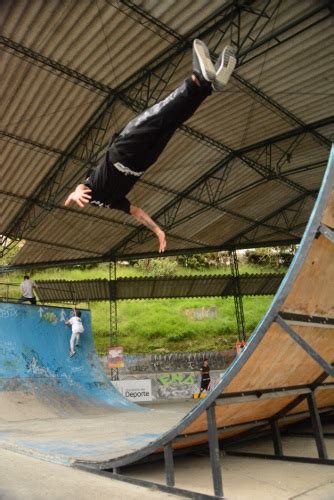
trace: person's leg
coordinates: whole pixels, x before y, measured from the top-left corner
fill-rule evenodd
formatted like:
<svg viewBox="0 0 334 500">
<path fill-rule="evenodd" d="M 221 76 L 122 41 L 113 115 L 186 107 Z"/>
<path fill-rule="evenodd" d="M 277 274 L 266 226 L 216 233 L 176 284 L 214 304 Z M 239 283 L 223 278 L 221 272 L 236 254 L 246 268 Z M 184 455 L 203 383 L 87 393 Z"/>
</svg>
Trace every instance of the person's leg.
<svg viewBox="0 0 334 500">
<path fill-rule="evenodd" d="M 75 353 L 74 346 L 74 345 L 76 334 L 72 332 L 72 334 L 70 340 L 70 355 Z"/>
<path fill-rule="evenodd" d="M 79 346 L 80 340 L 80 333 L 76 333 L 75 336 L 75 347 Z"/>
<path fill-rule="evenodd" d="M 206 391 L 208 390 L 208 388 L 210 380 L 208 379 L 204 379 L 206 380 L 203 380 L 202 387 L 203 389 L 201 390 Z"/>
<path fill-rule="evenodd" d="M 34 297 L 32 298 L 29 299 L 29 300 L 32 305 L 36 305 L 36 298 Z"/>
<path fill-rule="evenodd" d="M 21 296 L 20 299 L 18 299 L 17 303 L 23 303 L 29 301 L 30 299 L 24 296 Z"/>
<path fill-rule="evenodd" d="M 109 159 L 113 164 L 120 163 L 134 171 L 139 172 L 145 171 L 148 167 L 154 163 L 166 146 L 178 127 L 193 115 L 200 105 L 212 92 L 211 84 L 198 85 L 191 77 L 182 83 L 175 91 L 163 100 L 142 113 L 130 122 L 115 139 L 109 149 Z"/>
</svg>

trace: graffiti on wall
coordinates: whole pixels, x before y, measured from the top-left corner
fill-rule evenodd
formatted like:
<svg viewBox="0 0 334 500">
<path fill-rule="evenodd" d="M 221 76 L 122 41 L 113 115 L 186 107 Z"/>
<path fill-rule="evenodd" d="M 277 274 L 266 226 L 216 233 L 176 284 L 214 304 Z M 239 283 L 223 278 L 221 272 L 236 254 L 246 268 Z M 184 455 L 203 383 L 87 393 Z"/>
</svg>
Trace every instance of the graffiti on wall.
<svg viewBox="0 0 334 500">
<path fill-rule="evenodd" d="M 169 385 L 175 383 L 189 384 L 193 384 L 195 383 L 195 379 L 193 374 L 191 373 L 165 373 L 167 374 L 162 374 L 158 377 L 158 381 L 163 385 Z"/>
<path fill-rule="evenodd" d="M 156 389 L 157 393 L 155 397 L 163 399 L 187 399 L 192 398 L 193 394 L 199 391 L 200 381 L 200 376 L 197 370 L 196 372 L 184 372 L 166 373 L 160 374 L 157 378 L 157 384 Z M 218 372 L 211 373 L 211 390 L 215 387 L 220 380 L 222 374 Z"/>
<path fill-rule="evenodd" d="M 198 386 L 198 375 L 193 372 L 175 372 L 173 373 L 164 373 L 159 375 L 157 381 L 158 381 L 157 388 L 157 397 L 163 399 L 188 399 L 192 397 L 193 393 L 197 390 Z"/>
</svg>

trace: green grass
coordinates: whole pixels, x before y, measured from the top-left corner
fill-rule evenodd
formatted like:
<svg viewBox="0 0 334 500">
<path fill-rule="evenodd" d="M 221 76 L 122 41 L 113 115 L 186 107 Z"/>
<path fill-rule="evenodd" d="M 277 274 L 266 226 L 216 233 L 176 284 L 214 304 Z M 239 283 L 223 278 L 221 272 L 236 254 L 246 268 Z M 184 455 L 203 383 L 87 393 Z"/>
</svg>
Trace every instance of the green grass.
<svg viewBox="0 0 334 500">
<path fill-rule="evenodd" d="M 201 299 L 177 299 L 122 301 L 118 302 L 118 320 L 119 334 L 117 342 L 124 347 L 125 353 L 142 353 L 159 352 L 224 350 L 234 346 L 237 338 L 237 332 L 233 299 L 205 298 Z M 32 278 L 38 280 L 52 280 L 59 279 L 74 280 L 108 278 L 108 264 L 103 264 L 98 266 L 83 269 L 79 267 L 42 270 L 36 270 L 29 273 Z M 96 347 L 100 354 L 105 354 L 110 343 L 109 330 L 109 303 L 105 302 L 91 303 L 94 339 Z M 272 297 L 243 297 L 247 335 L 251 333 L 271 302 Z M 197 275 L 230 274 L 229 266 L 197 270 L 181 267 L 176 268 L 175 275 Z M 217 307 L 217 317 L 199 321 L 186 316 L 185 310 L 200 307 L 213 307 Z M 145 271 L 132 266 L 118 266 L 117 277 L 145 276 Z M 240 265 L 240 273 L 253 273 L 278 272 L 274 268 L 252 265 Z M 22 279 L 22 274 L 13 273 L 0 280 L 10 282 L 19 283 Z M 19 288 L 11 288 L 10 296 L 20 296 Z M 85 303 L 81 307 L 88 307 Z"/>
<path fill-rule="evenodd" d="M 117 342 L 124 347 L 125 353 L 141 353 L 187 351 L 191 352 L 228 349 L 234 346 L 237 339 L 234 305 L 233 299 L 207 298 L 203 299 L 175 299 L 135 301 L 123 301 L 118 303 L 118 323 L 119 333 Z M 92 306 L 92 314 L 94 329 L 94 336 L 96 347 L 99 353 L 104 354 L 109 346 L 109 305 L 105 303 L 97 303 Z M 271 301 L 271 297 L 244 297 L 245 316 L 247 333 L 250 334 L 268 307 Z M 213 307 L 217 307 L 217 317 L 200 320 L 190 319 L 185 313 L 185 309 L 200 307 Z"/>
</svg>

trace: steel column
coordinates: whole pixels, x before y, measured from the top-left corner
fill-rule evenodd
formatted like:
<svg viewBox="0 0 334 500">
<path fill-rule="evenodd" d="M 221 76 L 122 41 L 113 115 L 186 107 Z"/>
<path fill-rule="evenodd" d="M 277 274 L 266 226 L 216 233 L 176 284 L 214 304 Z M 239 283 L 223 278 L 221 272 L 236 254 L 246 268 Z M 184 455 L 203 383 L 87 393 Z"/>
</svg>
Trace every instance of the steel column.
<svg viewBox="0 0 334 500">
<path fill-rule="evenodd" d="M 210 455 L 211 467 L 213 480 L 214 492 L 217 497 L 223 498 L 223 494 L 222 477 L 220 461 L 220 453 L 218 437 L 216 422 L 215 409 L 215 403 L 212 403 L 207 409 L 208 435 Z"/>
<path fill-rule="evenodd" d="M 118 330 L 117 311 L 116 281 L 117 277 L 117 266 L 116 261 L 109 261 L 109 289 L 110 293 L 109 304 L 109 321 L 110 347 L 115 346 L 117 343 Z M 119 380 L 119 375 L 118 368 L 111 368 L 111 380 Z"/>
<path fill-rule="evenodd" d="M 170 442 L 168 444 L 164 446 L 164 453 L 165 471 L 166 485 L 169 486 L 173 487 L 175 484 L 174 464 L 173 459 L 173 450 Z"/>
<path fill-rule="evenodd" d="M 307 399 L 310 412 L 313 430 L 319 457 L 321 459 L 328 459 L 328 456 L 324 439 L 323 431 L 320 417 L 317 406 L 315 397 L 314 392 L 307 395 Z"/>
<path fill-rule="evenodd" d="M 281 436 L 279 427 L 278 422 L 277 420 L 273 420 L 271 423 L 271 427 L 273 443 L 275 455 L 281 457 L 283 456 L 283 450 Z"/>
<path fill-rule="evenodd" d="M 245 322 L 243 304 L 243 300 L 241 292 L 240 281 L 240 277 L 238 263 L 238 259 L 236 250 L 229 251 L 230 260 L 230 264 L 231 272 L 233 276 L 233 281 L 234 293 L 233 291 L 234 299 L 235 311 L 237 324 L 238 338 L 239 341 L 246 341 L 245 326 Z"/>
</svg>

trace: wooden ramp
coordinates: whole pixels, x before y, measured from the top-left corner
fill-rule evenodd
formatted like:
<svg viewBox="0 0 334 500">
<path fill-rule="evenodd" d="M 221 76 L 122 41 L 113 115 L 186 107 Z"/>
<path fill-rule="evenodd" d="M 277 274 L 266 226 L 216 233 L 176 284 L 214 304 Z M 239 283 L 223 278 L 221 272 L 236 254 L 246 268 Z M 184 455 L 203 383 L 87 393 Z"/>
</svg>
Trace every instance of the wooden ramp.
<svg viewBox="0 0 334 500">
<path fill-rule="evenodd" d="M 94 356 L 91 341 L 87 336 L 82 347 L 82 358 L 87 365 L 84 371 L 79 358 L 71 363 L 62 361 L 67 344 L 61 334 L 57 336 L 43 326 L 43 334 L 29 349 L 41 349 L 41 337 L 45 343 L 41 358 L 50 352 L 50 341 L 56 349 L 43 368 L 43 376 L 38 372 L 32 380 L 26 378 L 19 401 L 12 387 L 14 378 L 18 381 L 16 364 L 23 359 L 12 349 L 12 364 L 4 359 L 3 394 L 7 409 L 23 403 L 27 393 L 31 394 L 32 411 L 18 423 L 0 414 L 0 446 L 48 460 L 103 473 L 113 470 L 113 477 L 119 478 L 117 472 L 122 467 L 145 459 L 154 454 L 163 453 L 165 459 L 167 487 L 174 486 L 173 453 L 179 449 L 186 449 L 209 443 L 215 494 L 218 498 L 222 497 L 219 455 L 219 440 L 225 445 L 232 440 L 269 430 L 272 434 L 275 456 L 282 457 L 284 453 L 280 436 L 282 426 L 311 416 L 319 457 L 317 462 L 334 464 L 334 457 L 328 457 L 322 431 L 320 414 L 334 414 L 334 148 L 333 147 L 320 191 L 299 249 L 269 309 L 259 324 L 242 353 L 228 369 L 221 381 L 207 397 L 196 404 L 189 402 L 190 411 L 185 415 L 171 410 L 145 411 L 123 400 L 103 377 Z M 18 331 L 17 348 L 22 345 L 26 357 L 27 332 Z M 35 367 L 37 359 L 35 353 L 28 367 L 30 371 Z M 40 416 L 41 407 L 50 411 L 44 418 Z M 55 315 L 47 312 L 46 319 L 50 322 Z M 23 362 L 22 372 L 27 378 L 26 366 Z M 62 399 L 57 399 L 61 387 Z M 22 328 L 29 320 L 25 317 Z M 11 393 L 13 401 L 7 400 Z"/>
<path fill-rule="evenodd" d="M 317 444 L 320 459 L 328 460 L 319 425 L 319 412 L 329 413 L 334 411 L 334 195 L 334 148 L 333 146 L 320 192 L 298 251 L 268 311 L 257 327 L 241 355 L 231 366 L 221 381 L 210 394 L 175 426 L 156 440 L 140 450 L 103 462 L 76 462 L 100 469 L 118 468 L 137 461 L 153 453 L 164 450 L 167 463 L 171 463 L 172 449 L 191 447 L 210 441 L 214 442 L 216 437 L 222 439 L 252 431 L 271 429 L 273 433 L 275 452 L 282 455 L 279 427 L 311 415 L 318 433 Z"/>
</svg>

